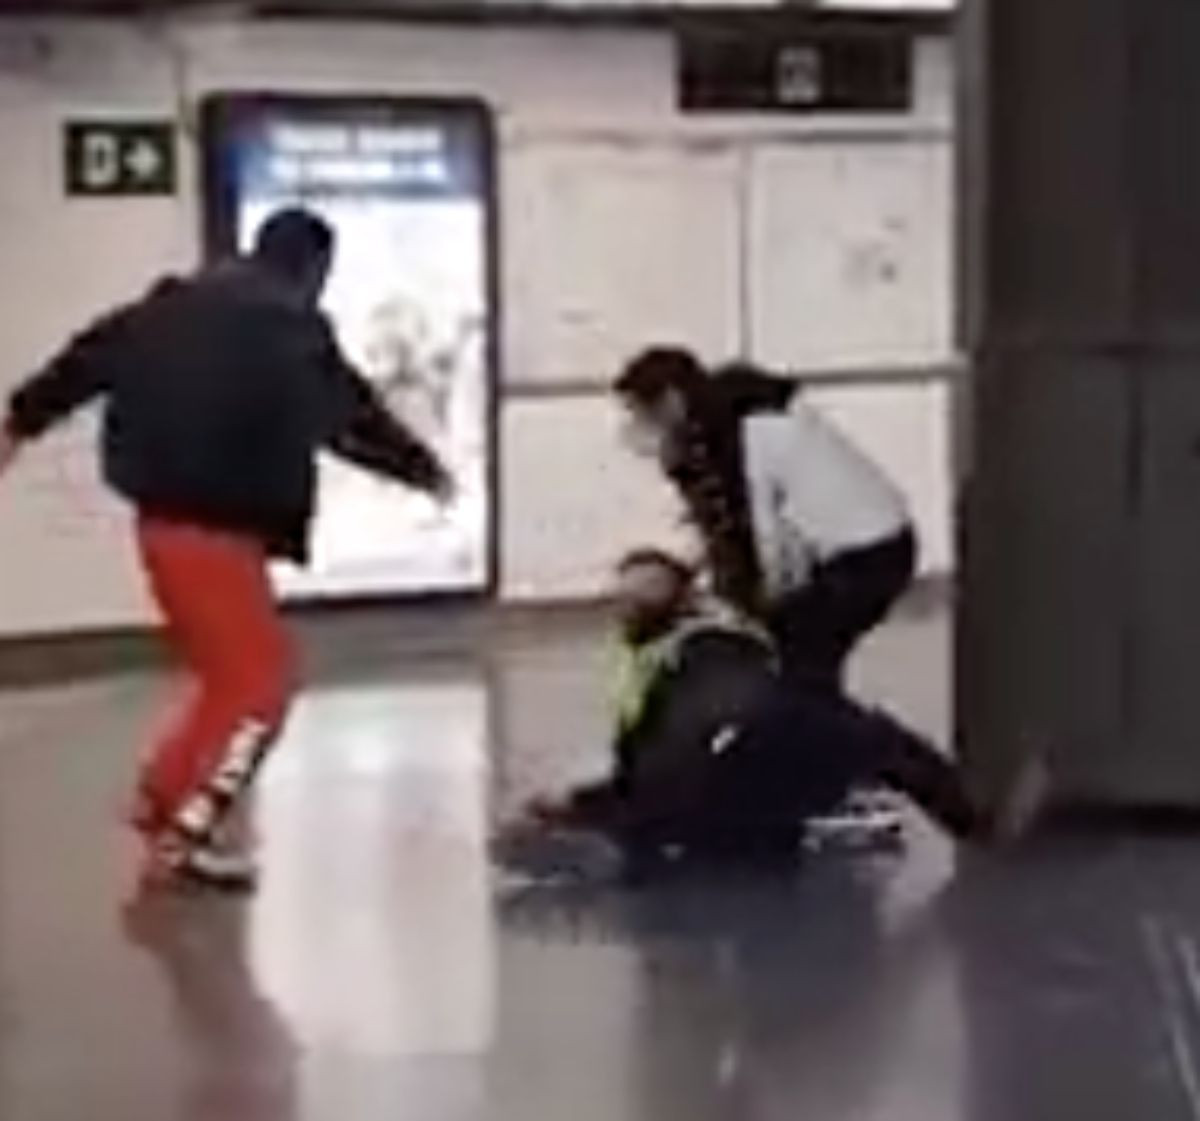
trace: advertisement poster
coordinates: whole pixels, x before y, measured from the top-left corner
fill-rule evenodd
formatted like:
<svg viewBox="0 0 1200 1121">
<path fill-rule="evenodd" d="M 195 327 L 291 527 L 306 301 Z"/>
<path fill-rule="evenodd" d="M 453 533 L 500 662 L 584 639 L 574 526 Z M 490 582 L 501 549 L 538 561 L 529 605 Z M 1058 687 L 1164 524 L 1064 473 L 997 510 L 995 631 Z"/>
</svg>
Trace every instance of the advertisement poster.
<svg viewBox="0 0 1200 1121">
<path fill-rule="evenodd" d="M 494 322 L 492 303 L 493 191 L 490 122 L 486 109 L 474 103 L 230 95 L 212 98 L 205 110 L 206 187 L 211 251 L 217 254 L 248 248 L 265 217 L 282 206 L 302 204 L 325 217 L 338 233 L 338 254 L 324 302 L 347 356 L 377 385 L 392 410 L 437 451 L 457 479 L 458 497 L 450 508 L 328 458 L 321 465 L 320 509 L 314 530 L 312 564 L 304 571 L 281 567 L 278 580 L 285 596 L 311 598 L 480 592 L 490 589 L 493 568 Z"/>
</svg>

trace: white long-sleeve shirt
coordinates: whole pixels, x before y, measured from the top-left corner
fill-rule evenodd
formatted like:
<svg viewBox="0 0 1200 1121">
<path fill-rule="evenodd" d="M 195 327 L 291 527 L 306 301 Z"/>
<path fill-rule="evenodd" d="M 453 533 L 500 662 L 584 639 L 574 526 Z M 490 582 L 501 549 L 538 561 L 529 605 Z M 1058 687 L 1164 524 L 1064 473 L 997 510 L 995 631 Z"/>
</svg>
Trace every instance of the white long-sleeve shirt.
<svg viewBox="0 0 1200 1121">
<path fill-rule="evenodd" d="M 895 536 L 912 523 L 906 498 L 884 471 L 798 393 L 786 411 L 751 415 L 744 423 L 744 457 L 753 532 L 764 580 L 771 596 L 805 585 L 814 566 L 847 551 L 863 548 Z"/>
</svg>

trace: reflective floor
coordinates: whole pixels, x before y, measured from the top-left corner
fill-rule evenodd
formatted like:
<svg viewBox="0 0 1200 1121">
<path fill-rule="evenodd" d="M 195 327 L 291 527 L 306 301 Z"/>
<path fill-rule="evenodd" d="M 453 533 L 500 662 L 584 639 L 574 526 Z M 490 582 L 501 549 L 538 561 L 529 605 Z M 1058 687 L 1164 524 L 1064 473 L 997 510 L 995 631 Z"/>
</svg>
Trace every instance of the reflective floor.
<svg viewBox="0 0 1200 1121">
<path fill-rule="evenodd" d="M 818 861 L 801 874 L 679 881 L 651 891 L 506 891 L 492 881 L 481 853 L 489 821 L 528 794 L 588 774 L 604 763 L 596 634 L 582 623 L 417 659 L 400 641 L 325 660 L 259 796 L 267 875 L 264 891 L 251 903 L 171 897 L 123 907 L 129 860 L 115 823 L 143 731 L 152 725 L 162 683 L 138 676 L 0 696 L 0 1121 L 777 1121 L 1188 1121 L 1200 1117 L 1200 838 L 1047 839 L 1018 856 L 954 861 L 942 843 L 917 827 L 905 858 Z M 901 621 L 860 666 L 862 685 L 935 730 L 945 723 L 946 661 L 943 620 Z"/>
</svg>

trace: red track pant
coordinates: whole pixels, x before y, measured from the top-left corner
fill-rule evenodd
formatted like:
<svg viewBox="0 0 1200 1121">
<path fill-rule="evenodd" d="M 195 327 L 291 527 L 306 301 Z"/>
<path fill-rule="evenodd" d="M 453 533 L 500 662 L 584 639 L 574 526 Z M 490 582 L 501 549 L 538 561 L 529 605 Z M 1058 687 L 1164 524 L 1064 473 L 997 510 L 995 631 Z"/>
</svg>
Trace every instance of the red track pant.
<svg viewBox="0 0 1200 1121">
<path fill-rule="evenodd" d="M 171 826 L 199 840 L 206 840 L 249 785 L 284 721 L 293 688 L 293 654 L 289 636 L 276 608 L 264 549 L 252 539 L 189 525 L 144 518 L 138 524 L 138 543 L 151 590 L 164 618 L 169 641 L 195 682 L 195 691 L 175 723 L 156 745 L 143 774 L 139 825 L 153 833 Z"/>
</svg>

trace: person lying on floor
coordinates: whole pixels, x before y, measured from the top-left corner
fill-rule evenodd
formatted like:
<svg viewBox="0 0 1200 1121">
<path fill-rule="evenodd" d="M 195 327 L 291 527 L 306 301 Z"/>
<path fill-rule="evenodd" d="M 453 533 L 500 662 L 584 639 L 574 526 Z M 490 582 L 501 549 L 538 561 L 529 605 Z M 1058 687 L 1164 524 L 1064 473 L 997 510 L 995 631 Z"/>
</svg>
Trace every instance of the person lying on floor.
<svg viewBox="0 0 1200 1121">
<path fill-rule="evenodd" d="M 1022 833 L 1040 802 L 1043 785 L 1040 769 L 1023 768 L 997 814 L 987 814 L 970 798 L 959 770 L 933 744 L 888 715 L 821 688 L 801 689 L 783 681 L 770 635 L 735 609 L 698 592 L 690 567 L 663 551 L 641 550 L 627 556 L 618 567 L 615 595 L 620 629 L 617 726 L 611 774 L 603 781 L 575 789 L 560 799 L 535 801 L 497 840 L 494 853 L 502 866 L 536 875 L 605 872 L 676 849 L 689 856 L 754 857 L 798 852 L 805 821 L 833 810 L 855 786 L 879 785 L 905 796 L 954 838 L 980 842 Z"/>
</svg>

